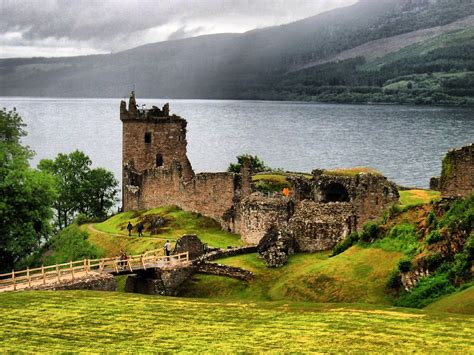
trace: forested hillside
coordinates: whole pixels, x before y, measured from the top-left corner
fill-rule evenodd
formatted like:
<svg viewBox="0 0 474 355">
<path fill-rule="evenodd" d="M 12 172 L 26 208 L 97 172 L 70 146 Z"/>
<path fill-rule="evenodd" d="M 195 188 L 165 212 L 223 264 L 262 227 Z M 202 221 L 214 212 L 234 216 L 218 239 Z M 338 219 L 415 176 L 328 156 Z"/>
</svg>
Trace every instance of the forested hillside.
<svg viewBox="0 0 474 355">
<path fill-rule="evenodd" d="M 290 24 L 251 31 L 243 34 L 221 34 L 150 44 L 114 54 L 63 58 L 0 59 L 0 95 L 60 96 L 69 97 L 120 97 L 126 95 L 134 85 L 139 95 L 144 97 L 304 100 L 346 102 L 389 102 L 468 105 L 473 104 L 472 88 L 474 65 L 474 4 L 469 0 L 362 0 L 355 5 L 334 10 Z"/>
</svg>

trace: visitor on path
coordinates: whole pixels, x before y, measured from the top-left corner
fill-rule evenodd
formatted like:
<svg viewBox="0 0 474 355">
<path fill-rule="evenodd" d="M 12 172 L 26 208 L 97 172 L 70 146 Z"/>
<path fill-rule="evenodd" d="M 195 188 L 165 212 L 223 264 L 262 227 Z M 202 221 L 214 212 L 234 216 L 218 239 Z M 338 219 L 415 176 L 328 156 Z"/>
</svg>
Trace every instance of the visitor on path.
<svg viewBox="0 0 474 355">
<path fill-rule="evenodd" d="M 166 256 L 170 256 L 170 251 L 171 245 L 168 239 L 165 243 L 163 249 L 164 247 L 164 252 Z"/>
<path fill-rule="evenodd" d="M 127 227 L 128 232 L 129 234 L 127 235 L 131 236 L 131 231 L 132 233 L 133 226 L 130 222 L 129 220 Z"/>
<path fill-rule="evenodd" d="M 120 253 L 120 261 L 119 263 L 122 269 L 126 269 L 125 268 L 127 262 L 125 261 L 129 258 L 128 257 L 124 250 L 122 248 L 119 253 Z"/>
<path fill-rule="evenodd" d="M 142 234 L 144 227 L 142 223 L 140 221 L 137 226 L 137 230 L 138 234 L 139 237 L 143 237 L 143 234 Z"/>
</svg>

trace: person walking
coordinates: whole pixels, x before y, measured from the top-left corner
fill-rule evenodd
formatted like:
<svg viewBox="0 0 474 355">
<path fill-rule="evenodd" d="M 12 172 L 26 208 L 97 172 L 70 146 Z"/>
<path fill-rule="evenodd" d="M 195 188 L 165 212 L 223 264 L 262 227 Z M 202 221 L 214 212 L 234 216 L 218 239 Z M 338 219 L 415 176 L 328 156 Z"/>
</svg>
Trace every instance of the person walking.
<svg viewBox="0 0 474 355">
<path fill-rule="evenodd" d="M 165 243 L 163 249 L 164 247 L 164 252 L 166 256 L 170 256 L 170 253 L 171 245 L 168 239 Z"/>
<path fill-rule="evenodd" d="M 139 237 L 143 237 L 143 234 L 142 234 L 144 227 L 142 223 L 140 221 L 137 226 L 138 236 Z"/>
<path fill-rule="evenodd" d="M 131 236 L 131 231 L 132 233 L 133 226 L 130 222 L 129 220 L 127 227 L 128 232 L 129 234 L 127 235 Z"/>
</svg>

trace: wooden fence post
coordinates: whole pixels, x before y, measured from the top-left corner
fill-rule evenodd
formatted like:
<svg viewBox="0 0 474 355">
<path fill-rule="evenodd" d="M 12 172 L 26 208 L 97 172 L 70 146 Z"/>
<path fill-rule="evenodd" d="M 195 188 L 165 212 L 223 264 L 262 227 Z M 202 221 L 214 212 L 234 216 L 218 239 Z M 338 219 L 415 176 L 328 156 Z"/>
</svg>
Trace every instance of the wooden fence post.
<svg viewBox="0 0 474 355">
<path fill-rule="evenodd" d="M 44 286 L 46 283 L 46 277 L 44 269 L 44 265 L 42 265 L 41 270 L 42 270 L 43 284 Z"/>
<path fill-rule="evenodd" d="M 12 270 L 12 274 L 13 288 L 15 292 L 16 290 L 16 282 L 15 277 L 14 270 Z"/>
<path fill-rule="evenodd" d="M 30 274 L 29 267 L 27 267 L 27 274 L 28 282 L 28 286 L 31 287 L 31 279 Z"/>
<path fill-rule="evenodd" d="M 56 265 L 57 278 L 58 282 L 62 281 L 60 279 L 60 274 L 59 265 Z"/>
<path fill-rule="evenodd" d="M 74 270 L 72 261 L 70 261 L 70 266 L 72 277 L 73 282 L 75 279 L 74 274 Z"/>
</svg>

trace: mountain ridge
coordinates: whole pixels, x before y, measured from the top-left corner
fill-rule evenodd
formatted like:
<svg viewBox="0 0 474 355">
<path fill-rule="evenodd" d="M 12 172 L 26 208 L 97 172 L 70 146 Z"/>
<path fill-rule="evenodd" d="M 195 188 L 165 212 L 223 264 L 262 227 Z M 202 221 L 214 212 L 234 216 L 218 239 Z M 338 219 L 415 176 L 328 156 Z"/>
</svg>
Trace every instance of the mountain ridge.
<svg viewBox="0 0 474 355">
<path fill-rule="evenodd" d="M 171 98 L 246 99 L 302 100 L 348 102 L 385 101 L 396 102 L 400 97 L 350 97 L 356 87 L 369 87 L 378 94 L 383 91 L 384 82 L 400 76 L 388 77 L 382 73 L 361 73 L 361 67 L 371 60 L 369 53 L 376 51 L 383 52 L 387 46 L 383 42 L 405 41 L 386 53 L 390 53 L 444 34 L 453 29 L 459 30 L 464 26 L 473 27 L 474 7 L 470 2 L 441 0 L 364 0 L 351 6 L 336 9 L 288 24 L 249 31 L 241 34 L 228 33 L 208 35 L 178 40 L 153 43 L 115 53 L 89 56 L 53 58 L 12 58 L 0 60 L 0 95 L 5 96 L 114 97 L 124 96 L 135 86 L 140 96 Z M 308 70 L 316 72 L 329 63 L 335 63 L 339 71 L 344 71 L 346 78 L 343 85 L 351 95 L 333 97 L 332 92 L 340 90 L 340 78 L 334 77 L 323 80 L 314 80 L 314 73 L 305 77 Z M 452 69 L 459 72 L 472 72 L 470 57 L 453 60 Z M 470 99 L 444 98 L 433 103 L 462 104 L 469 103 Z M 326 86 L 331 88 L 329 97 L 313 93 Z M 467 38 L 456 44 L 470 49 L 471 39 Z M 286 88 L 289 74 L 293 85 Z M 416 74 L 416 68 L 402 73 Z M 417 42 L 416 37 L 422 33 L 426 35 Z M 446 71 L 444 67 L 433 71 Z M 359 80 L 367 76 L 373 77 Z"/>
</svg>

